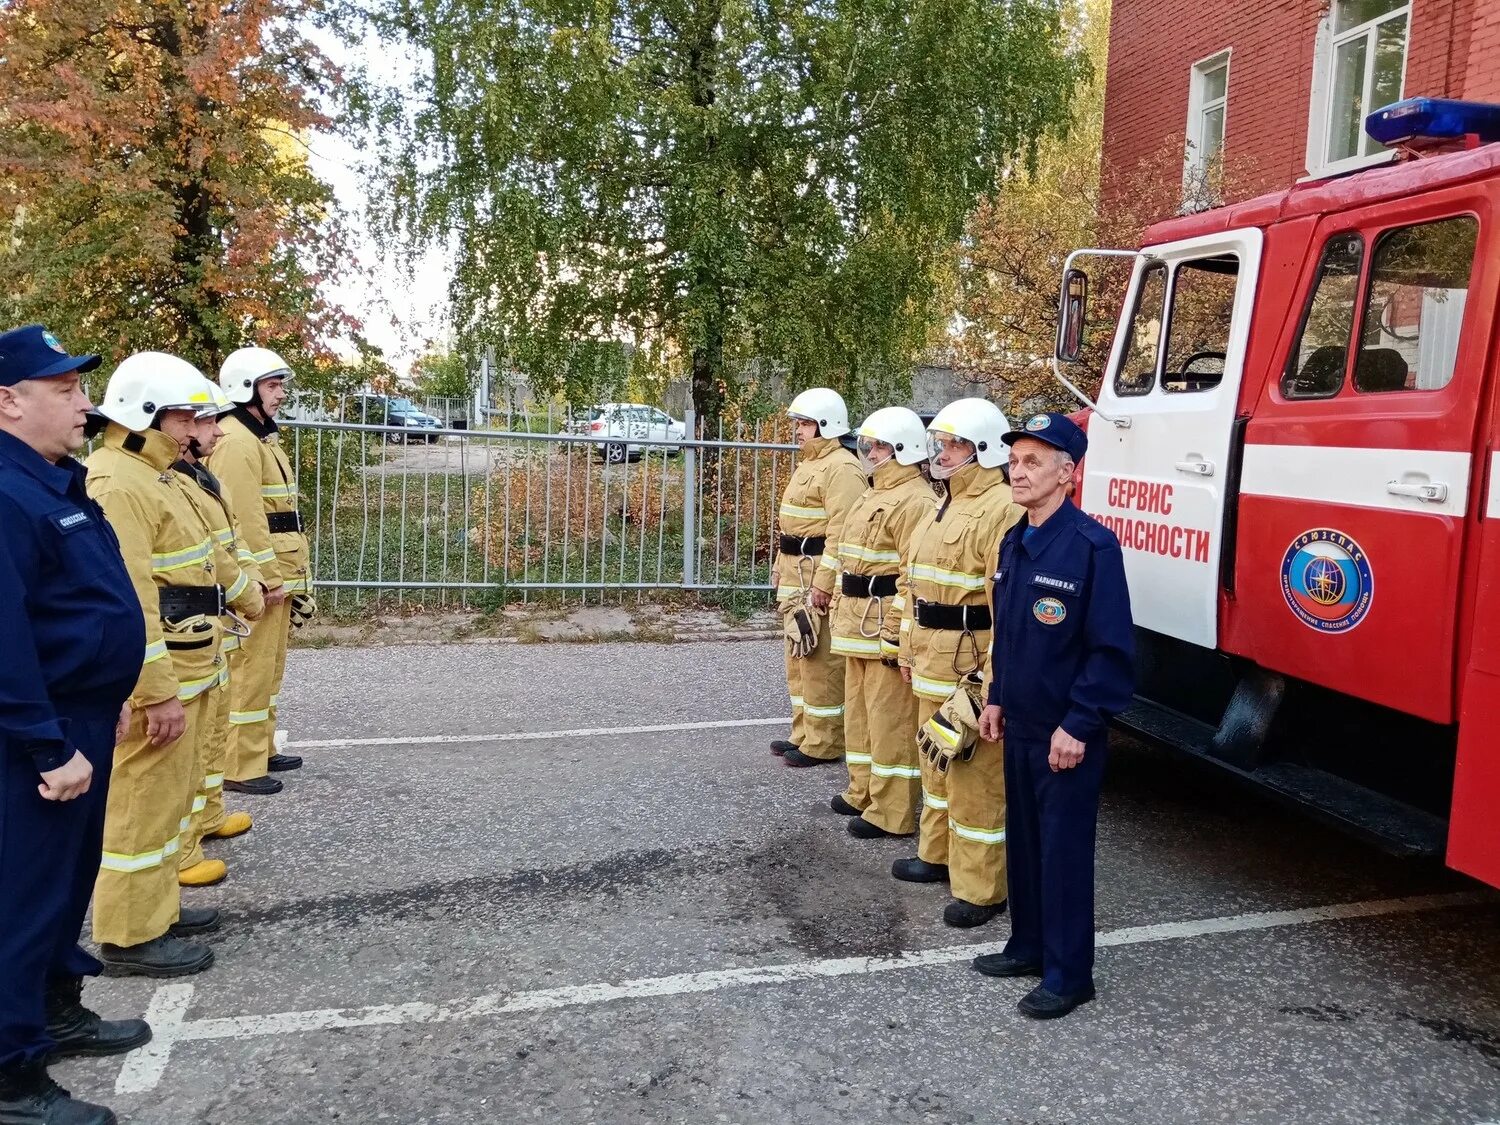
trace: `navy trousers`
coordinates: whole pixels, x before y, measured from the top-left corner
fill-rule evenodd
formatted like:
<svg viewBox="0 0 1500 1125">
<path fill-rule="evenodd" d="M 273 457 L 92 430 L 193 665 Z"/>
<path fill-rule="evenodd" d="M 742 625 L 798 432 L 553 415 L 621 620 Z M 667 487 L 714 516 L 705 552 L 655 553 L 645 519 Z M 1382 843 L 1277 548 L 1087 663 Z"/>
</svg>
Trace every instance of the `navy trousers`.
<svg viewBox="0 0 1500 1125">
<path fill-rule="evenodd" d="M 55 1046 L 45 1033 L 45 992 L 48 979 L 97 975 L 102 965 L 77 944 L 99 869 L 107 796 L 119 703 L 62 712 L 69 741 L 90 760 L 94 771 L 89 792 L 66 803 L 46 800 L 39 793 L 40 778 L 29 755 L 0 740 L 0 943 L 0 1068 L 43 1059 Z"/>
<path fill-rule="evenodd" d="M 1011 958 L 1043 966 L 1043 986 L 1058 996 L 1073 996 L 1091 987 L 1094 950 L 1094 869 L 1097 814 L 1108 737 L 1087 743 L 1083 761 L 1073 769 L 1053 772 L 1048 765 L 1051 731 L 1044 734 L 1006 723 L 1004 763 L 1007 801 L 1006 838 L 1008 865 L 1008 900 L 1013 932 L 1003 952 Z"/>
</svg>

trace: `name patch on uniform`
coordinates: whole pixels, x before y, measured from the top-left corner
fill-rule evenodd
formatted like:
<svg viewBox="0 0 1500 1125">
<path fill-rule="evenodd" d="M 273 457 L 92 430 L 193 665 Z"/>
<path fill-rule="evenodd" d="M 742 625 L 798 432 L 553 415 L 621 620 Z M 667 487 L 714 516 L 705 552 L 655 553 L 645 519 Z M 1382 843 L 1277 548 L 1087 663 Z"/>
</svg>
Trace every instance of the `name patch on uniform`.
<svg viewBox="0 0 1500 1125">
<path fill-rule="evenodd" d="M 1031 585 L 1057 590 L 1074 596 L 1080 592 L 1080 582 L 1075 578 L 1038 573 L 1032 577 Z"/>
<path fill-rule="evenodd" d="M 59 530 L 66 532 L 89 522 L 89 516 L 82 510 L 52 517 Z"/>
<path fill-rule="evenodd" d="M 1066 606 L 1059 599 L 1048 597 L 1037 600 L 1034 604 L 1032 610 L 1034 616 L 1040 623 L 1050 626 L 1060 624 L 1065 618 L 1067 614 Z"/>
</svg>

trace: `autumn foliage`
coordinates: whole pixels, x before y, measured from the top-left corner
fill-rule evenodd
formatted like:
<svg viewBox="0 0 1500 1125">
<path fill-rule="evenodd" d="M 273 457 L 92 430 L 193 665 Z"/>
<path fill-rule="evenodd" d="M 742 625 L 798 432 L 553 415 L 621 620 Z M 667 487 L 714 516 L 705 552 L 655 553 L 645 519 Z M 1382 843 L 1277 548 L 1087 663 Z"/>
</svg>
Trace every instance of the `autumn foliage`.
<svg viewBox="0 0 1500 1125">
<path fill-rule="evenodd" d="M 318 0 L 17 0 L 0 9 L 0 208 L 11 238 L 0 249 L 0 309 L 5 323 L 44 319 L 74 350 L 93 349 L 114 356 L 143 347 L 174 351 L 201 365 L 215 365 L 225 352 L 254 339 L 299 357 L 325 357 L 324 342 L 354 328 L 353 321 L 319 294 L 319 284 L 341 271 L 347 255 L 330 188 L 309 171 L 305 145 L 311 131 L 328 125 L 319 103 L 338 90 L 342 76 L 302 33 L 321 10 Z"/>
</svg>

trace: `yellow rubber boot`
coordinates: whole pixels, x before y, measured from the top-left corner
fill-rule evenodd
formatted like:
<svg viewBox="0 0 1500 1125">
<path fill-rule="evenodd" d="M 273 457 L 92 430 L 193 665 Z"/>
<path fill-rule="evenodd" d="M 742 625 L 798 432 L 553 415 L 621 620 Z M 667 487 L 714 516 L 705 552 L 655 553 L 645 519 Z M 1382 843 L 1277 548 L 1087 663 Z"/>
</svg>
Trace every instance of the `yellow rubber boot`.
<svg viewBox="0 0 1500 1125">
<path fill-rule="evenodd" d="M 205 859 L 178 872 L 179 885 L 185 887 L 201 887 L 214 885 L 222 881 L 227 876 L 227 866 L 221 859 Z"/>
<path fill-rule="evenodd" d="M 240 836 L 249 832 L 253 826 L 253 821 L 250 815 L 244 812 L 234 812 L 226 817 L 219 827 L 211 831 L 204 833 L 205 838 L 228 839 Z"/>
</svg>

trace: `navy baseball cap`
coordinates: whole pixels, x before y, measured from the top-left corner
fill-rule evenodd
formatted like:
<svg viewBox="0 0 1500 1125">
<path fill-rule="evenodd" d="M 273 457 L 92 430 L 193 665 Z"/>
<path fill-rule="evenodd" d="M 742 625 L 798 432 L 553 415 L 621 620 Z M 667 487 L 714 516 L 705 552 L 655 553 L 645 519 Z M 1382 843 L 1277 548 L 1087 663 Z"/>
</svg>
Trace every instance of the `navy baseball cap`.
<svg viewBox="0 0 1500 1125">
<path fill-rule="evenodd" d="M 13 386 L 25 380 L 52 377 L 72 372 L 85 372 L 98 368 L 102 359 L 97 355 L 72 356 L 52 333 L 39 324 L 33 324 L 0 333 L 0 386 Z"/>
<path fill-rule="evenodd" d="M 1081 462 L 1086 452 L 1088 444 L 1086 433 L 1067 416 L 1059 413 L 1040 413 L 1028 418 L 1023 427 L 1006 433 L 1001 440 L 1010 445 L 1023 438 L 1034 438 L 1064 452 L 1076 463 Z"/>
</svg>

